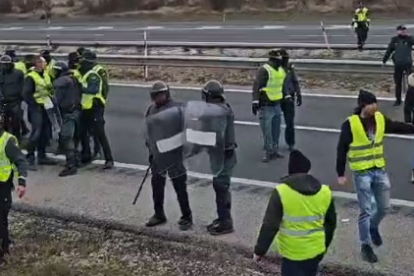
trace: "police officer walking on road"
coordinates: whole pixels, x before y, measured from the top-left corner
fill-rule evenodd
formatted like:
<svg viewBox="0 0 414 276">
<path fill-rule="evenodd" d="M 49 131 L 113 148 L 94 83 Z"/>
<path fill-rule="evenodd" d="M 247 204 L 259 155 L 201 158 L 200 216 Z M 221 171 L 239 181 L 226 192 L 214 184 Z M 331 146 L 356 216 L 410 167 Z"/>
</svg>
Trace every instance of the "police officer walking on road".
<svg viewBox="0 0 414 276">
<path fill-rule="evenodd" d="M 286 75 L 286 71 L 282 66 L 282 54 L 281 50 L 271 50 L 269 53 L 269 58 L 268 62 L 259 68 L 254 82 L 253 89 L 252 113 L 255 115 L 259 114 L 259 121 L 263 136 L 265 154 L 262 161 L 267 162 L 275 158 L 284 158 L 279 152 L 278 144 L 280 135 L 281 123 L 281 103 L 283 99 L 283 92 Z"/>
<path fill-rule="evenodd" d="M 368 8 L 366 8 L 362 2 L 359 2 L 358 8 L 355 11 L 355 12 L 352 23 L 352 28 L 354 28 L 358 39 L 358 50 L 362 51 L 365 43 L 367 39 L 370 25 L 369 12 Z"/>
<path fill-rule="evenodd" d="M 210 166 L 214 172 L 213 185 L 216 195 L 216 202 L 218 218 L 209 225 L 207 227 L 207 231 L 212 235 L 221 235 L 234 232 L 231 212 L 231 195 L 230 188 L 232 172 L 237 162 L 237 158 L 236 151 L 237 145 L 235 141 L 234 114 L 230 106 L 226 101 L 224 94 L 224 89 L 221 83 L 215 80 L 209 80 L 204 86 L 202 90 L 202 97 L 204 101 L 211 104 L 215 104 L 226 110 L 227 117 L 226 128 L 224 133 L 224 159 L 221 155 L 223 152 L 219 151 L 208 151 L 210 162 Z"/>
<path fill-rule="evenodd" d="M 151 165 L 152 173 L 151 179 L 152 193 L 155 213 L 146 224 L 147 227 L 152 227 L 166 223 L 167 219 L 164 210 L 164 203 L 166 179 L 165 173 L 170 176 L 175 192 L 176 192 L 182 215 L 178 223 L 180 229 L 184 231 L 189 229 L 193 226 L 192 212 L 190 208 L 187 190 L 187 176 L 186 169 L 183 164 L 183 160 L 173 160 L 174 163 L 168 166 L 166 173 L 161 169 L 163 160 L 159 160 L 159 156 L 151 150 L 151 142 L 147 140 L 146 144 L 149 150 L 149 161 Z M 150 90 L 150 96 L 153 103 L 146 111 L 145 118 L 147 119 L 169 109 L 182 106 L 182 104 L 171 99 L 170 92 L 168 85 L 161 81 L 157 81 L 152 86 Z M 176 131 L 181 132 L 181 128 Z M 182 155 L 180 151 L 180 159 Z"/>
<path fill-rule="evenodd" d="M 406 80 L 403 76 L 407 77 L 411 74 L 413 61 L 412 58 L 412 48 L 414 45 L 414 39 L 412 36 L 408 35 L 406 27 L 403 25 L 399 25 L 397 28 L 397 36 L 392 37 L 387 49 L 384 55 L 383 60 L 383 64 L 385 64 L 391 56 L 394 64 L 394 71 L 395 93 L 396 100 L 393 106 L 397 106 L 401 105 L 402 100 L 401 96 L 402 92 L 403 81 L 405 84 Z"/>
<path fill-rule="evenodd" d="M 284 85 L 284 91 L 285 95 L 281 103 L 281 108 L 284 116 L 285 126 L 286 124 L 285 133 L 285 141 L 288 146 L 290 152 L 293 150 L 295 145 L 295 131 L 294 126 L 295 110 L 295 106 L 302 106 L 302 98 L 300 86 L 298 78 L 294 69 L 294 65 L 289 62 L 289 55 L 286 50 L 282 49 L 282 65 L 286 72 L 286 77 Z"/>
<path fill-rule="evenodd" d="M 56 101 L 62 117 L 62 123 L 60 137 L 61 145 L 66 157 L 66 165 L 64 170 L 59 173 L 59 176 L 63 177 L 65 176 L 77 174 L 77 154 L 74 142 L 76 134 L 78 130 L 79 117 L 81 109 L 81 98 L 82 94 L 81 89 L 77 80 L 70 71 L 68 66 L 64 61 L 59 61 L 55 63 L 54 71 L 55 69 L 54 75 L 57 77 L 53 83 Z"/>
<path fill-rule="evenodd" d="M 22 112 L 21 105 L 23 100 L 22 96 L 22 92 L 24 83 L 24 75 L 21 71 L 14 69 L 14 64 L 9 56 L 5 55 L 0 58 L 0 102 L 2 111 L 5 116 L 5 130 L 11 133 L 20 141 L 21 141 L 22 132 L 21 128 Z"/>
<path fill-rule="evenodd" d="M 14 184 L 13 181 L 16 173 L 18 173 L 18 180 L 17 193 L 19 198 L 21 198 L 25 195 L 26 189 L 27 163 L 25 158 L 18 145 L 17 138 L 4 130 L 4 116 L 0 115 L 0 155 L 3 157 L 0 162 L 0 165 L 2 169 L 0 173 L 0 240 L 1 244 L 0 253 L 0 266 L 5 265 L 5 257 L 10 253 L 9 248 L 11 242 L 9 232 L 9 225 L 8 218 L 12 203 L 12 192 L 14 188 Z"/>
<path fill-rule="evenodd" d="M 289 175 L 281 179 L 282 184 L 277 186 L 271 195 L 254 252 L 254 260 L 259 262 L 271 246 L 272 252 L 277 250 L 282 257 L 281 270 L 281 276 L 317 276 L 319 265 L 332 241 L 336 227 L 337 219 L 333 197 L 329 186 L 321 184 L 319 180 L 309 174 L 311 167 L 311 161 L 299 151 L 295 150 L 290 153 L 288 168 Z"/>
</svg>

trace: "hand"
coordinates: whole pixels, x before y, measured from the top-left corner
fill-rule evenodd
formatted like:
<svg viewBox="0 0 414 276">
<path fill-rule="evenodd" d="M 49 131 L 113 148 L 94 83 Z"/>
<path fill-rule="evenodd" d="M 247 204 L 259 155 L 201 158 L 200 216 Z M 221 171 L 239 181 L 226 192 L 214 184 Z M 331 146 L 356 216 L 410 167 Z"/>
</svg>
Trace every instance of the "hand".
<svg viewBox="0 0 414 276">
<path fill-rule="evenodd" d="M 252 113 L 255 117 L 257 115 L 259 108 L 259 104 L 254 102 L 252 104 L 251 110 L 252 108 Z"/>
<path fill-rule="evenodd" d="M 302 96 L 299 94 L 297 95 L 296 104 L 298 107 L 302 105 Z"/>
<path fill-rule="evenodd" d="M 26 191 L 26 187 L 24 186 L 18 185 L 16 192 L 19 198 L 21 198 L 25 195 Z"/>
<path fill-rule="evenodd" d="M 347 181 L 347 178 L 344 176 L 340 177 L 338 177 L 337 181 L 339 185 L 345 185 Z"/>
<path fill-rule="evenodd" d="M 253 261 L 257 263 L 261 262 L 262 258 L 263 257 L 258 255 L 254 254 L 253 255 Z"/>
</svg>

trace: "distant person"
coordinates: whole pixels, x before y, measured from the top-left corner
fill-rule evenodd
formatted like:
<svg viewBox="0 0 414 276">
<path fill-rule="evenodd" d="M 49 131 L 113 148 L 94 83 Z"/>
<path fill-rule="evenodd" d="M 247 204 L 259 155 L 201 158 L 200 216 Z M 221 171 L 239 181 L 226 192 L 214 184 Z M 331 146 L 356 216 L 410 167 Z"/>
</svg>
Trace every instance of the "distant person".
<svg viewBox="0 0 414 276">
<path fill-rule="evenodd" d="M 369 12 L 368 8 L 366 8 L 362 2 L 359 2 L 357 9 L 355 9 L 355 12 L 352 23 L 352 28 L 354 28 L 358 41 L 357 40 L 358 48 L 361 52 L 365 43 L 368 37 L 368 34 L 370 25 Z"/>
<path fill-rule="evenodd" d="M 401 100 L 402 86 L 404 75 L 409 76 L 412 71 L 412 48 L 414 45 L 414 40 L 412 36 L 408 35 L 406 27 L 403 25 L 399 25 L 397 28 L 397 36 L 392 37 L 387 49 L 384 55 L 383 60 L 383 64 L 385 64 L 391 56 L 394 64 L 394 71 L 395 93 L 396 100 L 393 106 L 397 106 L 401 105 Z"/>
</svg>

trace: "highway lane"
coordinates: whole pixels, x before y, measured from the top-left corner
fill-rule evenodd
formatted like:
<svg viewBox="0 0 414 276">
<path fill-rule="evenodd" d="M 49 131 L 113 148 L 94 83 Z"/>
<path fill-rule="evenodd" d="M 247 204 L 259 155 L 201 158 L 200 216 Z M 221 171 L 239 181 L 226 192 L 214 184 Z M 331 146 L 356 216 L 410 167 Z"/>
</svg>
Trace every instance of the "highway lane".
<svg viewBox="0 0 414 276">
<path fill-rule="evenodd" d="M 69 23 L 53 22 L 49 25 L 41 22 L 33 24 L 23 23 L 6 23 L 0 24 L 0 35 L 3 40 L 16 40 L 20 39 L 33 40 L 43 39 L 49 34 L 53 40 L 69 40 L 78 38 L 85 41 L 110 40 L 120 41 L 125 40 L 142 40 L 144 31 L 149 32 L 148 40 L 161 41 L 240 42 L 280 42 L 303 43 L 325 43 L 319 24 L 292 24 L 288 22 L 268 22 L 252 23 L 247 21 L 242 23 L 224 22 L 197 22 L 183 23 L 173 22 L 169 23 L 161 22 L 153 22 L 149 23 L 141 22 L 73 22 Z M 326 30 L 331 44 L 346 43 L 352 43 L 356 40 L 349 26 L 349 21 L 341 24 L 326 24 Z M 395 22 L 381 23 L 372 27 L 367 43 L 374 44 L 383 44 L 388 42 L 391 35 L 395 33 Z M 408 28 L 414 28 L 414 24 L 408 24 Z"/>
<path fill-rule="evenodd" d="M 144 107 L 148 101 L 136 94 L 135 98 L 131 99 L 128 93 L 123 93 L 118 90 L 116 94 L 112 91 L 108 109 L 106 114 L 108 135 L 112 146 L 115 159 L 120 162 L 138 164 L 147 164 L 147 152 L 144 146 L 143 117 L 145 111 Z M 239 146 L 238 153 L 239 163 L 235 171 L 235 177 L 277 182 L 287 171 L 287 151 L 283 148 L 286 158 L 266 164 L 260 162 L 262 155 L 262 145 L 260 131 L 257 126 L 251 126 L 237 125 L 236 129 L 237 141 Z M 313 131 L 297 131 L 297 145 L 313 162 L 311 171 L 325 183 L 332 185 L 334 190 L 353 192 L 352 184 L 342 187 L 335 184 L 336 177 L 335 168 L 336 145 L 338 138 L 338 134 Z M 395 138 L 388 138 L 386 145 L 386 152 L 388 163 L 388 169 L 393 185 L 392 196 L 399 199 L 414 200 L 414 185 L 409 182 L 413 151 L 413 141 Z M 206 155 L 193 158 L 189 166 L 189 170 L 205 173 L 210 173 Z M 314 126 L 321 127 L 319 123 L 315 122 Z"/>
</svg>

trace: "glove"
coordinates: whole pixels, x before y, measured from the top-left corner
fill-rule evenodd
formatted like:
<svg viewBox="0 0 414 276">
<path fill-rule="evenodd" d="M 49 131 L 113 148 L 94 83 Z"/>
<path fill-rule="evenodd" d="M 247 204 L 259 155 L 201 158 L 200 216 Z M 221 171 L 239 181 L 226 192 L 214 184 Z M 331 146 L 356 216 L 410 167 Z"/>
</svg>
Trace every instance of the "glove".
<svg viewBox="0 0 414 276">
<path fill-rule="evenodd" d="M 151 153 L 148 158 L 149 165 L 150 164 L 152 164 L 153 160 L 153 156 Z"/>
<path fill-rule="evenodd" d="M 298 107 L 302 105 L 302 98 L 301 94 L 298 94 L 296 100 L 296 104 Z"/>
<path fill-rule="evenodd" d="M 259 104 L 257 102 L 253 102 L 252 105 L 252 113 L 255 117 L 257 115 L 259 108 Z"/>
</svg>

